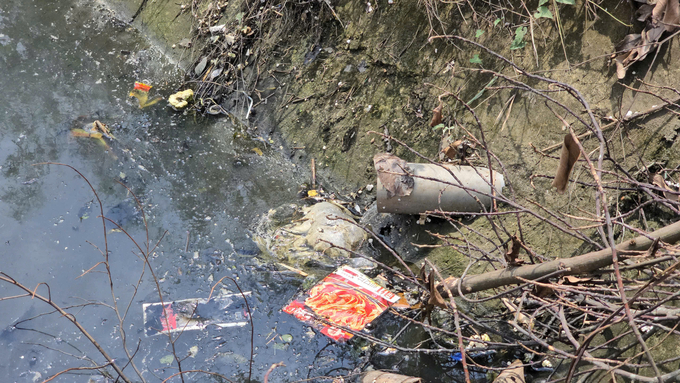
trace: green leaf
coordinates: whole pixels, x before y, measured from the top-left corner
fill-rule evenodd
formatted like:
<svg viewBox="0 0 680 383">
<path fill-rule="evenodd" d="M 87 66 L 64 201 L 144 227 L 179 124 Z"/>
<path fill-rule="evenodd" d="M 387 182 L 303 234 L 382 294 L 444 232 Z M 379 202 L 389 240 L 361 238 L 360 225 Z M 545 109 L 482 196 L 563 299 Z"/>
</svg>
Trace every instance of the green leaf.
<svg viewBox="0 0 680 383">
<path fill-rule="evenodd" d="M 497 78 L 495 75 L 473 98 L 468 101 L 468 104 L 470 104 L 481 97 L 484 93 L 487 87 L 488 87 L 492 86 L 495 82 Z"/>
<path fill-rule="evenodd" d="M 570 5 L 574 5 L 575 3 L 575 1 L 573 0 L 554 0 L 558 3 L 560 3 Z"/>
<path fill-rule="evenodd" d="M 515 35 L 514 39 L 511 44 L 510 49 L 513 50 L 521 49 L 525 47 L 527 42 L 523 41 L 525 35 L 527 31 L 527 27 L 518 27 L 515 31 Z"/>
<path fill-rule="evenodd" d="M 500 17 L 499 19 L 498 17 L 494 22 L 494 26 L 497 26 L 501 21 Z"/>
<path fill-rule="evenodd" d="M 432 128 L 433 130 L 442 129 L 446 127 L 443 123 L 441 123 L 437 125 Z"/>
<path fill-rule="evenodd" d="M 482 60 L 479 58 L 479 54 L 475 54 L 470 60 L 470 63 L 477 64 L 482 64 Z"/>
<path fill-rule="evenodd" d="M 475 38 L 478 38 L 484 34 L 484 30 L 478 29 L 475 34 Z"/>
<path fill-rule="evenodd" d="M 538 19 L 541 18 L 546 18 L 553 19 L 553 16 L 550 10 L 545 6 L 539 6 L 535 14 L 534 13 L 534 18 Z"/>
<path fill-rule="evenodd" d="M 277 350 L 279 350 L 286 351 L 289 346 L 289 344 L 287 343 L 274 343 L 273 348 Z"/>
<path fill-rule="evenodd" d="M 173 355 L 170 354 L 165 356 L 160 359 L 160 363 L 170 365 L 174 360 L 174 359 Z"/>
<path fill-rule="evenodd" d="M 540 0 L 538 5 L 539 7 L 543 6 L 548 3 L 549 0 Z"/>
</svg>

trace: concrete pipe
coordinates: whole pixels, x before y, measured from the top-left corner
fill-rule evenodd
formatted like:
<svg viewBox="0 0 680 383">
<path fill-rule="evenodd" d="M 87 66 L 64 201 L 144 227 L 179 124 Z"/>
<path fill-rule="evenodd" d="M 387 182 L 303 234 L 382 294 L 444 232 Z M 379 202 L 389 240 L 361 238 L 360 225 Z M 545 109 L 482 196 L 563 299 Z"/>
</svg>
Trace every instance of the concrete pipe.
<svg viewBox="0 0 680 383">
<path fill-rule="evenodd" d="M 409 172 L 413 181 L 413 189 L 409 195 L 400 196 L 389 193 L 377 177 L 377 205 L 379 213 L 417 214 L 437 210 L 448 212 L 482 212 L 481 203 L 487 211 L 491 211 L 492 203 L 489 170 L 485 168 L 474 168 L 470 166 L 424 164 L 420 163 L 408 163 Z M 505 186 L 504 176 L 498 172 L 494 171 L 494 187 L 498 192 Z M 463 185 L 465 189 L 455 185 Z M 407 177 L 406 173 L 401 177 Z"/>
</svg>

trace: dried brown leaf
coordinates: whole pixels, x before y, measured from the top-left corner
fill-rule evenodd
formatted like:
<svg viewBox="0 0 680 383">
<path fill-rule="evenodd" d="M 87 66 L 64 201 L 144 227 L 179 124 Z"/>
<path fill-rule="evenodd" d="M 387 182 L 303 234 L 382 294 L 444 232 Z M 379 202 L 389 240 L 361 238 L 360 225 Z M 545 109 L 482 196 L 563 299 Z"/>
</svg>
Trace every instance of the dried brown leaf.
<svg viewBox="0 0 680 383">
<path fill-rule="evenodd" d="M 639 43 L 641 38 L 641 34 L 629 34 L 624 37 L 615 47 L 615 52 L 627 52 L 635 48 Z M 650 15 L 651 13 L 651 7 L 650 9 Z"/>
<path fill-rule="evenodd" d="M 653 10 L 652 13 L 652 17 L 654 21 L 659 21 L 661 20 L 664 13 L 666 11 L 668 0 L 657 0 Z M 669 0 L 672 2 L 678 0 Z"/>
<path fill-rule="evenodd" d="M 414 184 L 414 179 L 407 173 L 410 171 L 407 162 L 389 153 L 381 153 L 374 156 L 374 163 L 377 174 L 380 181 L 387 192 L 387 197 L 390 198 L 394 196 L 407 196 L 411 194 Z"/>
<path fill-rule="evenodd" d="M 567 283 L 572 284 L 577 284 L 585 282 L 588 282 L 592 280 L 592 278 L 581 278 L 574 276 L 565 276 L 564 279 Z"/>
<path fill-rule="evenodd" d="M 662 175 L 656 173 L 651 176 L 651 183 L 660 188 L 664 189 L 663 195 L 667 199 L 673 201 L 678 201 L 678 195 L 672 193 L 673 191 L 666 183 Z"/>
<path fill-rule="evenodd" d="M 433 110 L 433 115 L 430 123 L 430 127 L 434 127 L 438 125 L 442 122 L 442 117 L 443 103 L 440 103 L 439 106 L 435 107 Z"/>
<path fill-rule="evenodd" d="M 658 237 L 656 238 L 655 238 L 650 247 L 647 251 L 645 255 L 645 256 L 649 257 L 653 257 L 655 256 L 657 251 L 659 250 L 660 246 L 659 241 L 660 243 L 660 239 Z"/>
<path fill-rule="evenodd" d="M 663 23 L 667 32 L 672 32 L 676 30 L 679 23 L 680 25 L 680 5 L 678 0 L 668 0 L 663 19 Z"/>
<path fill-rule="evenodd" d="M 554 295 L 555 292 L 554 289 L 548 286 L 542 285 L 535 285 L 533 289 L 533 294 L 537 296 L 542 298 Z"/>
<path fill-rule="evenodd" d="M 652 48 L 666 30 L 666 27 L 660 23 L 655 25 L 648 25 L 643 31 L 641 44 L 639 48 L 642 54 L 643 52 L 645 56 Z M 637 59 L 640 60 L 645 57 L 641 57 Z"/>
<path fill-rule="evenodd" d="M 445 156 L 450 159 L 456 159 L 458 151 L 457 150 L 452 144 L 448 146 L 442 151 Z"/>
<path fill-rule="evenodd" d="M 417 276 L 417 279 L 422 283 L 427 286 L 428 282 L 426 270 L 426 265 L 424 262 Z"/>
<path fill-rule="evenodd" d="M 446 303 L 437 289 L 434 276 L 434 269 L 430 273 L 428 278 L 430 297 L 428 301 L 428 305 L 436 306 L 442 308 L 446 308 Z"/>
<path fill-rule="evenodd" d="M 448 133 L 443 135 L 440 141 L 439 148 L 439 152 L 438 157 L 440 162 L 444 161 L 444 159 L 449 156 L 445 153 L 450 150 L 449 147 L 450 147 L 453 140 L 450 134 L 449 135 Z"/>
<path fill-rule="evenodd" d="M 623 65 L 622 60 L 623 55 L 620 55 L 615 59 L 616 67 L 617 78 L 620 80 L 625 78 L 627 70 L 625 66 Z"/>
<path fill-rule="evenodd" d="M 511 243 L 510 243 L 506 252 L 504 255 L 505 259 L 509 266 L 518 266 L 524 263 L 519 257 L 519 252 L 522 247 L 519 239 L 515 234 L 511 238 Z"/>
<path fill-rule="evenodd" d="M 399 309 L 407 309 L 411 307 L 411 306 L 406 298 L 403 293 L 398 293 L 394 295 L 396 295 L 400 298 L 397 302 L 392 305 L 392 308 Z"/>
<path fill-rule="evenodd" d="M 554 180 L 552 186 L 556 187 L 559 194 L 563 194 L 566 190 L 571 172 L 580 155 L 580 150 L 571 134 L 565 134 L 564 140 L 560 157 L 560 163 Z"/>
<path fill-rule="evenodd" d="M 654 6 L 650 4 L 642 4 L 638 9 L 635 14 L 636 20 L 643 22 L 647 20 L 652 14 L 652 9 L 653 11 Z"/>
</svg>

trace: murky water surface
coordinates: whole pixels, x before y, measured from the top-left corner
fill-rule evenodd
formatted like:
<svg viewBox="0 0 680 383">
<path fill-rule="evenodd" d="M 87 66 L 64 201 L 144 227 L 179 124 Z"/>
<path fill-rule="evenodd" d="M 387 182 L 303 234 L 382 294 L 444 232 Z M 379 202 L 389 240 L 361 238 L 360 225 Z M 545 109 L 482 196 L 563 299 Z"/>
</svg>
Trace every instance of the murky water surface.
<svg viewBox="0 0 680 383">
<path fill-rule="evenodd" d="M 177 372 L 176 363 L 166 364 L 172 351 L 166 336 L 144 337 L 141 304 L 160 301 L 150 270 L 145 268 L 138 249 L 159 243 L 150 260 L 166 301 L 207 296 L 215 282 L 225 276 L 236 279 L 244 291 L 252 291 L 251 306 L 255 324 L 253 378 L 260 382 L 271 364 L 282 361 L 287 365 L 276 370 L 277 381 L 293 381 L 321 375 L 346 373 L 354 366 L 347 347 L 334 345 L 279 310 L 297 292 L 299 284 L 259 266 L 256 248 L 249 235 L 257 216 L 283 203 L 294 201 L 298 185 L 304 181 L 302 174 L 280 154 L 253 138 L 235 138 L 235 130 L 227 121 L 177 114 L 162 102 L 141 110 L 128 94 L 136 79 L 153 84 L 151 95 L 169 96 L 178 84 L 179 72 L 131 28 L 116 21 L 107 10 L 91 2 L 26 0 L 2 0 L 0 8 L 0 270 L 26 286 L 37 291 L 70 311 L 121 366 L 127 365 L 109 283 L 102 261 L 106 246 L 98 202 L 84 179 L 68 167 L 38 164 L 46 161 L 68 164 L 79 170 L 97 191 L 105 213 L 130 233 L 136 244 L 121 232 L 106 233 L 116 301 L 127 336 L 127 347 L 145 380 L 158 382 Z M 78 330 L 43 302 L 25 297 L 0 301 L 0 371 L 3 382 L 42 381 L 70 367 L 92 367 L 105 361 Z M 250 328 L 186 331 L 174 344 L 178 356 L 183 359 L 195 345 L 198 351 L 182 361 L 182 368 L 213 371 L 240 382 L 246 379 L 250 354 Z M 70 130 L 97 119 L 109 126 L 117 138 L 108 149 L 92 139 L 72 137 Z M 90 369 L 59 375 L 53 382 L 84 382 L 96 374 Z M 148 221 L 148 238 L 130 193 L 118 181 L 122 182 L 140 197 Z M 22 291 L 8 283 L 0 283 L 1 297 L 20 295 Z M 188 375 L 188 381 L 218 381 L 206 374 Z M 124 371 L 136 381 L 142 381 L 129 364 Z M 217 288 L 237 292 L 231 281 Z M 292 334 L 292 342 L 286 343 L 279 335 Z M 115 226 L 107 221 L 107 232 Z M 253 148 L 264 150 L 261 156 Z"/>
</svg>

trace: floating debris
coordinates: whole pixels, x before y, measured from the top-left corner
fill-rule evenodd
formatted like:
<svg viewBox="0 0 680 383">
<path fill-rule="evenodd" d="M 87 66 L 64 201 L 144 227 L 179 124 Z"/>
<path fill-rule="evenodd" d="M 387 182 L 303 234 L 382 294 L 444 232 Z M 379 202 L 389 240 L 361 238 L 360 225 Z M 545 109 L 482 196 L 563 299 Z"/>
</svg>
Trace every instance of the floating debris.
<svg viewBox="0 0 680 383">
<path fill-rule="evenodd" d="M 178 111 L 183 109 L 187 107 L 193 100 L 194 93 L 192 89 L 186 89 L 188 90 L 181 91 L 171 95 L 168 99 L 169 104 L 173 109 Z"/>
<path fill-rule="evenodd" d="M 232 327 L 241 327 L 247 325 L 249 316 L 244 296 L 251 296 L 250 291 L 243 294 L 227 294 L 209 299 L 201 298 L 187 299 L 163 303 L 143 303 L 144 331 L 146 336 L 151 336 L 193 330 L 203 330 L 210 324 L 221 328 Z"/>
<path fill-rule="evenodd" d="M 134 97 L 138 99 L 139 103 L 139 108 L 142 109 L 148 106 L 153 105 L 163 99 L 159 96 L 149 100 L 149 92 L 152 86 L 144 83 L 139 82 L 135 82 L 133 90 L 129 94 L 130 97 Z"/>
<path fill-rule="evenodd" d="M 360 331 L 399 299 L 395 294 L 380 286 L 362 273 L 348 266 L 343 266 L 329 275 L 302 296 L 295 299 L 285 307 L 283 311 L 294 316 L 299 320 L 309 324 L 318 329 L 325 335 L 336 341 L 347 341 L 354 335 L 333 325 L 347 327 L 355 331 Z M 318 319 L 323 317 L 323 321 Z"/>
<path fill-rule="evenodd" d="M 107 126 L 98 120 L 93 121 L 95 122 L 85 124 L 80 128 L 75 128 L 71 129 L 71 137 L 92 138 L 109 152 L 114 159 L 118 158 L 110 149 L 110 147 L 105 139 L 112 140 L 116 139 Z"/>
</svg>

